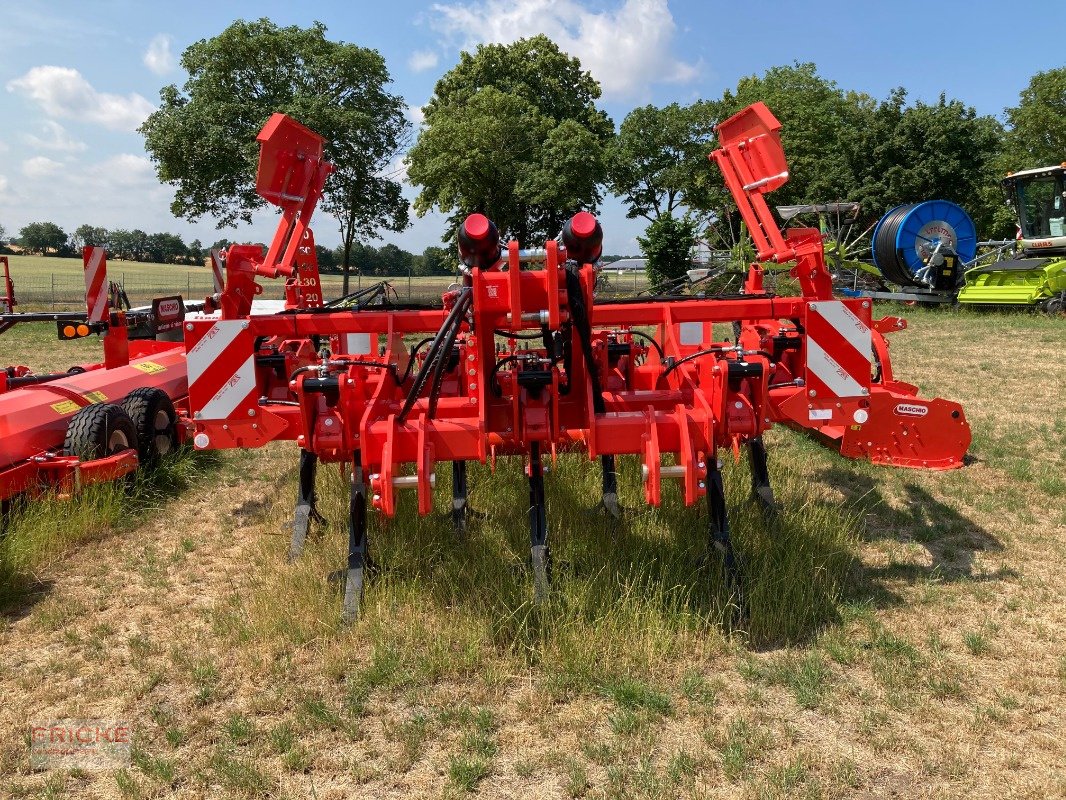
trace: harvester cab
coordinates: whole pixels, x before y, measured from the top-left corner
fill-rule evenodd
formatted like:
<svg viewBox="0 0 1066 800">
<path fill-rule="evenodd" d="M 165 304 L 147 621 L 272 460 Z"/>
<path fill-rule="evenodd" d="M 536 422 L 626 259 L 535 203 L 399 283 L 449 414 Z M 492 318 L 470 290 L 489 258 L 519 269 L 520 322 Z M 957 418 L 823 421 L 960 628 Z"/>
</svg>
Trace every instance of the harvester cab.
<svg viewBox="0 0 1066 800">
<path fill-rule="evenodd" d="M 1008 201 L 1016 211 L 1019 230 L 1017 258 L 973 267 L 964 276 L 965 283 L 958 296 L 958 303 L 988 305 L 1021 305 L 1041 308 L 1049 313 L 1060 313 L 1066 310 L 1066 162 L 1060 165 L 1023 170 L 1009 175 L 1002 182 Z"/>
<path fill-rule="evenodd" d="M 1025 170 L 1008 175 L 1002 183 L 1009 201 L 1016 208 L 1021 234 L 1019 245 L 1025 255 L 1066 255 L 1066 163 L 1057 166 Z"/>
</svg>

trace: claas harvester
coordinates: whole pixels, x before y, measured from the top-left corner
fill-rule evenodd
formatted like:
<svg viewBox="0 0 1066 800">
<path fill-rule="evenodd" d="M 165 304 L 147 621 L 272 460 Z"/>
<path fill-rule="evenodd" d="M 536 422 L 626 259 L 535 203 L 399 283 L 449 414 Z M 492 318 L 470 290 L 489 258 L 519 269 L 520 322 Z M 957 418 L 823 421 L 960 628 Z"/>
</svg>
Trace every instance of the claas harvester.
<svg viewBox="0 0 1066 800">
<path fill-rule="evenodd" d="M 598 301 L 593 292 L 603 233 L 595 215 L 576 212 L 556 238 L 532 249 L 501 240 L 489 209 L 466 217 L 457 233 L 462 279 L 436 304 L 392 303 L 373 293 L 323 304 L 317 291 L 305 297 L 300 287 L 318 285 L 309 222 L 331 168 L 323 157 L 323 138 L 286 117 L 275 114 L 262 131 L 257 191 L 283 211 L 278 231 L 266 255 L 257 246 L 233 246 L 226 252 L 224 289 L 208 302 L 221 316 L 184 321 L 194 447 L 202 449 L 255 448 L 276 440 L 294 440 L 299 450 L 299 486 L 289 557 L 298 557 L 317 514 L 315 476 L 319 462 L 339 464 L 350 482 L 347 567 L 342 615 L 349 622 L 358 616 L 368 561 L 367 514 L 395 514 L 399 491 L 414 492 L 420 514 L 431 513 L 437 467 L 450 462 L 453 522 L 461 530 L 469 517 L 467 464 L 521 458 L 528 482 L 530 548 L 535 599 L 548 593 L 551 557 L 544 491 L 545 460 L 562 451 L 583 451 L 602 470 L 602 504 L 607 513 L 619 513 L 615 459 L 634 455 L 642 464 L 644 502 L 659 505 L 664 481 L 677 481 L 685 504 L 707 503 L 709 547 L 720 555 L 724 578 L 739 594 L 743 575 L 731 543 L 720 456 L 748 448 L 753 494 L 768 509 L 775 505 L 762 434 L 777 422 L 813 433 L 849 457 L 892 466 L 945 470 L 962 467 L 971 436 L 964 412 L 956 402 L 919 398 L 916 387 L 894 379 L 884 335 L 906 327 L 900 318 L 874 319 L 870 299 L 834 299 L 818 229 L 778 230 L 764 197 L 789 179 L 776 118 L 761 102 L 719 124 L 719 149 L 711 153 L 751 233 L 758 253 L 741 293 L 714 297 L 660 296 Z M 277 314 L 251 315 L 260 277 L 286 278 L 287 309 Z M 803 294 L 779 297 L 763 288 L 763 263 L 789 263 Z"/>
</svg>

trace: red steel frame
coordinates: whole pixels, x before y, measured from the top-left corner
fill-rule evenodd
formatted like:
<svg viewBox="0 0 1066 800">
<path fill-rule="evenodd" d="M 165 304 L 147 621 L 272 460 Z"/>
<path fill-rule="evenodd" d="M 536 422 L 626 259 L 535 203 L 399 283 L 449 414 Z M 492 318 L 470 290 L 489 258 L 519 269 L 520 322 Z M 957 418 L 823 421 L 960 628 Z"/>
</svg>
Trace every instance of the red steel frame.
<svg viewBox="0 0 1066 800">
<path fill-rule="evenodd" d="M 303 237 L 329 168 L 322 158 L 322 138 L 277 114 L 263 131 L 259 192 L 286 210 L 267 259 L 249 249 L 231 248 L 226 264 L 226 287 L 217 300 L 222 319 L 186 322 L 191 404 L 198 448 L 258 447 L 277 439 L 295 440 L 301 449 L 300 487 L 291 556 L 298 555 L 314 518 L 314 468 L 318 461 L 352 463 L 349 565 L 343 612 L 348 620 L 357 615 L 366 559 L 365 502 L 392 516 L 399 488 L 416 489 L 420 514 L 430 513 L 435 465 L 446 460 L 453 463 L 453 516 L 460 527 L 466 522 L 466 461 L 524 455 L 530 483 L 531 550 L 537 596 L 546 591 L 548 553 L 541 457 L 576 448 L 602 461 L 604 507 L 617 513 L 614 456 L 634 453 L 643 460 L 645 501 L 658 505 L 663 478 L 679 480 L 685 503 L 709 502 L 709 542 L 724 554 L 728 579 L 739 588 L 728 530 L 718 451 L 748 446 L 756 496 L 773 505 L 762 435 L 775 421 L 814 432 L 838 446 L 843 455 L 901 467 L 959 468 L 971 438 L 961 407 L 951 401 L 918 399 L 916 387 L 893 380 L 884 334 L 906 327 L 899 318 L 873 319 L 869 300 L 833 298 L 820 233 L 812 229 L 779 230 L 762 195 L 788 180 L 777 119 L 760 103 L 719 125 L 720 148 L 712 154 L 753 236 L 760 261 L 794 261 L 802 297 L 777 297 L 763 291 L 761 267 L 752 265 L 742 296 L 597 303 L 593 293 L 599 232 L 592 215 L 579 214 L 557 240 L 532 253 L 510 241 L 500 258 L 481 262 L 461 243 L 485 239 L 492 225 L 479 215 L 469 218 L 460 235 L 460 254 L 469 268 L 461 287 L 444 295 L 445 308 L 316 309 L 290 291 L 290 312 L 249 317 L 256 275 L 294 276 L 294 238 Z M 404 337 L 436 335 L 426 357 L 409 352 Z M 714 324 L 734 323 L 735 340 L 715 338 Z M 284 147 L 269 143 L 283 131 Z M 303 276 L 318 271 L 305 261 Z"/>
<path fill-rule="evenodd" d="M 178 436 L 182 441 L 188 435 L 186 359 L 182 343 L 129 339 L 126 313 L 111 307 L 106 278 L 106 260 L 102 248 L 86 247 L 83 254 L 87 284 L 87 323 L 102 336 L 103 362 L 79 364 L 66 373 L 38 375 L 24 365 L 0 368 L 0 500 L 6 501 L 20 494 L 32 494 L 50 488 L 66 496 L 84 485 L 113 480 L 134 471 L 139 465 L 136 449 L 130 448 L 102 458 L 82 462 L 77 456 L 62 452 L 68 424 L 76 412 L 92 403 L 119 403 L 133 390 L 144 387 L 158 387 L 172 399 L 179 411 Z M 66 315 L 21 314 L 34 322 L 61 318 Z"/>
</svg>

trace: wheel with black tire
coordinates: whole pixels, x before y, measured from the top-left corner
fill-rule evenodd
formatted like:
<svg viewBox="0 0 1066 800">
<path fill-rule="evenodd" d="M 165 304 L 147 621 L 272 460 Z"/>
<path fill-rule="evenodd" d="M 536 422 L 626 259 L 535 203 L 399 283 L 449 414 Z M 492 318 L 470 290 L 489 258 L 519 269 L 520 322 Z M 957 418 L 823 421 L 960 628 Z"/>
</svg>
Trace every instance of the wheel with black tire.
<svg viewBox="0 0 1066 800">
<path fill-rule="evenodd" d="M 137 434 L 133 422 L 123 408 L 114 404 L 94 404 L 82 408 L 72 416 L 69 422 L 64 443 L 64 453 L 76 456 L 82 461 L 89 461 L 109 456 L 137 445 Z"/>
<path fill-rule="evenodd" d="M 163 391 L 154 387 L 141 387 L 131 392 L 122 402 L 122 409 L 127 413 L 133 424 L 136 432 L 136 445 L 141 464 L 151 464 L 177 448 L 176 412 L 170 397 Z"/>
<path fill-rule="evenodd" d="M 1056 316 L 1065 312 L 1066 312 L 1066 304 L 1061 296 L 1057 296 L 1047 300 L 1044 306 L 1044 311 L 1051 316 Z"/>
</svg>

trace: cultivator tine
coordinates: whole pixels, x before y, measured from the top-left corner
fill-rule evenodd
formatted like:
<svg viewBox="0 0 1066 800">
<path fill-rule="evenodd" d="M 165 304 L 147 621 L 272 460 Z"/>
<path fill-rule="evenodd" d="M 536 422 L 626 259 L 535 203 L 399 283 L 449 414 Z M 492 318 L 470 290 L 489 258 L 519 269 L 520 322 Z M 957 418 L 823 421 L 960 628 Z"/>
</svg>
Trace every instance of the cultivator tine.
<svg viewBox="0 0 1066 800">
<path fill-rule="evenodd" d="M 312 452 L 301 449 L 300 456 L 298 496 L 294 517 L 292 535 L 288 561 L 293 562 L 301 555 L 311 523 L 323 524 L 325 520 L 317 511 L 315 485 L 318 457 Z"/>
<path fill-rule="evenodd" d="M 618 501 L 617 474 L 615 467 L 615 457 L 611 455 L 603 455 L 601 459 L 602 475 L 602 505 L 604 509 L 613 519 L 621 519 L 621 508 Z"/>
<path fill-rule="evenodd" d="M 468 512 L 467 466 L 465 461 L 452 461 L 452 520 L 456 532 L 461 534 L 466 531 Z"/>
<path fill-rule="evenodd" d="M 709 515 L 709 549 L 718 553 L 722 558 L 727 587 L 731 596 L 737 600 L 737 604 L 743 614 L 745 610 L 743 595 L 742 578 L 739 566 L 739 561 L 734 550 L 730 535 L 723 481 L 717 458 L 712 455 L 708 460 L 707 491 L 707 499 Z"/>
<path fill-rule="evenodd" d="M 363 479 L 363 472 L 360 462 L 360 454 L 356 452 L 353 460 L 349 509 L 349 542 L 348 561 L 342 610 L 342 623 L 349 624 L 355 622 L 359 616 L 364 586 L 364 572 L 367 565 L 367 541 L 366 486 Z"/>
<path fill-rule="evenodd" d="M 534 574 L 534 600 L 539 603 L 546 600 L 549 588 L 550 574 L 550 552 L 547 542 L 547 529 L 543 475 L 543 471 L 538 442 L 531 443 L 529 471 L 530 506 L 529 511 L 532 565 Z"/>
<path fill-rule="evenodd" d="M 752 486 L 752 496 L 761 506 L 764 512 L 775 513 L 779 510 L 770 481 L 767 460 L 767 450 L 761 437 L 755 437 L 750 440 L 748 444 Z"/>
</svg>

